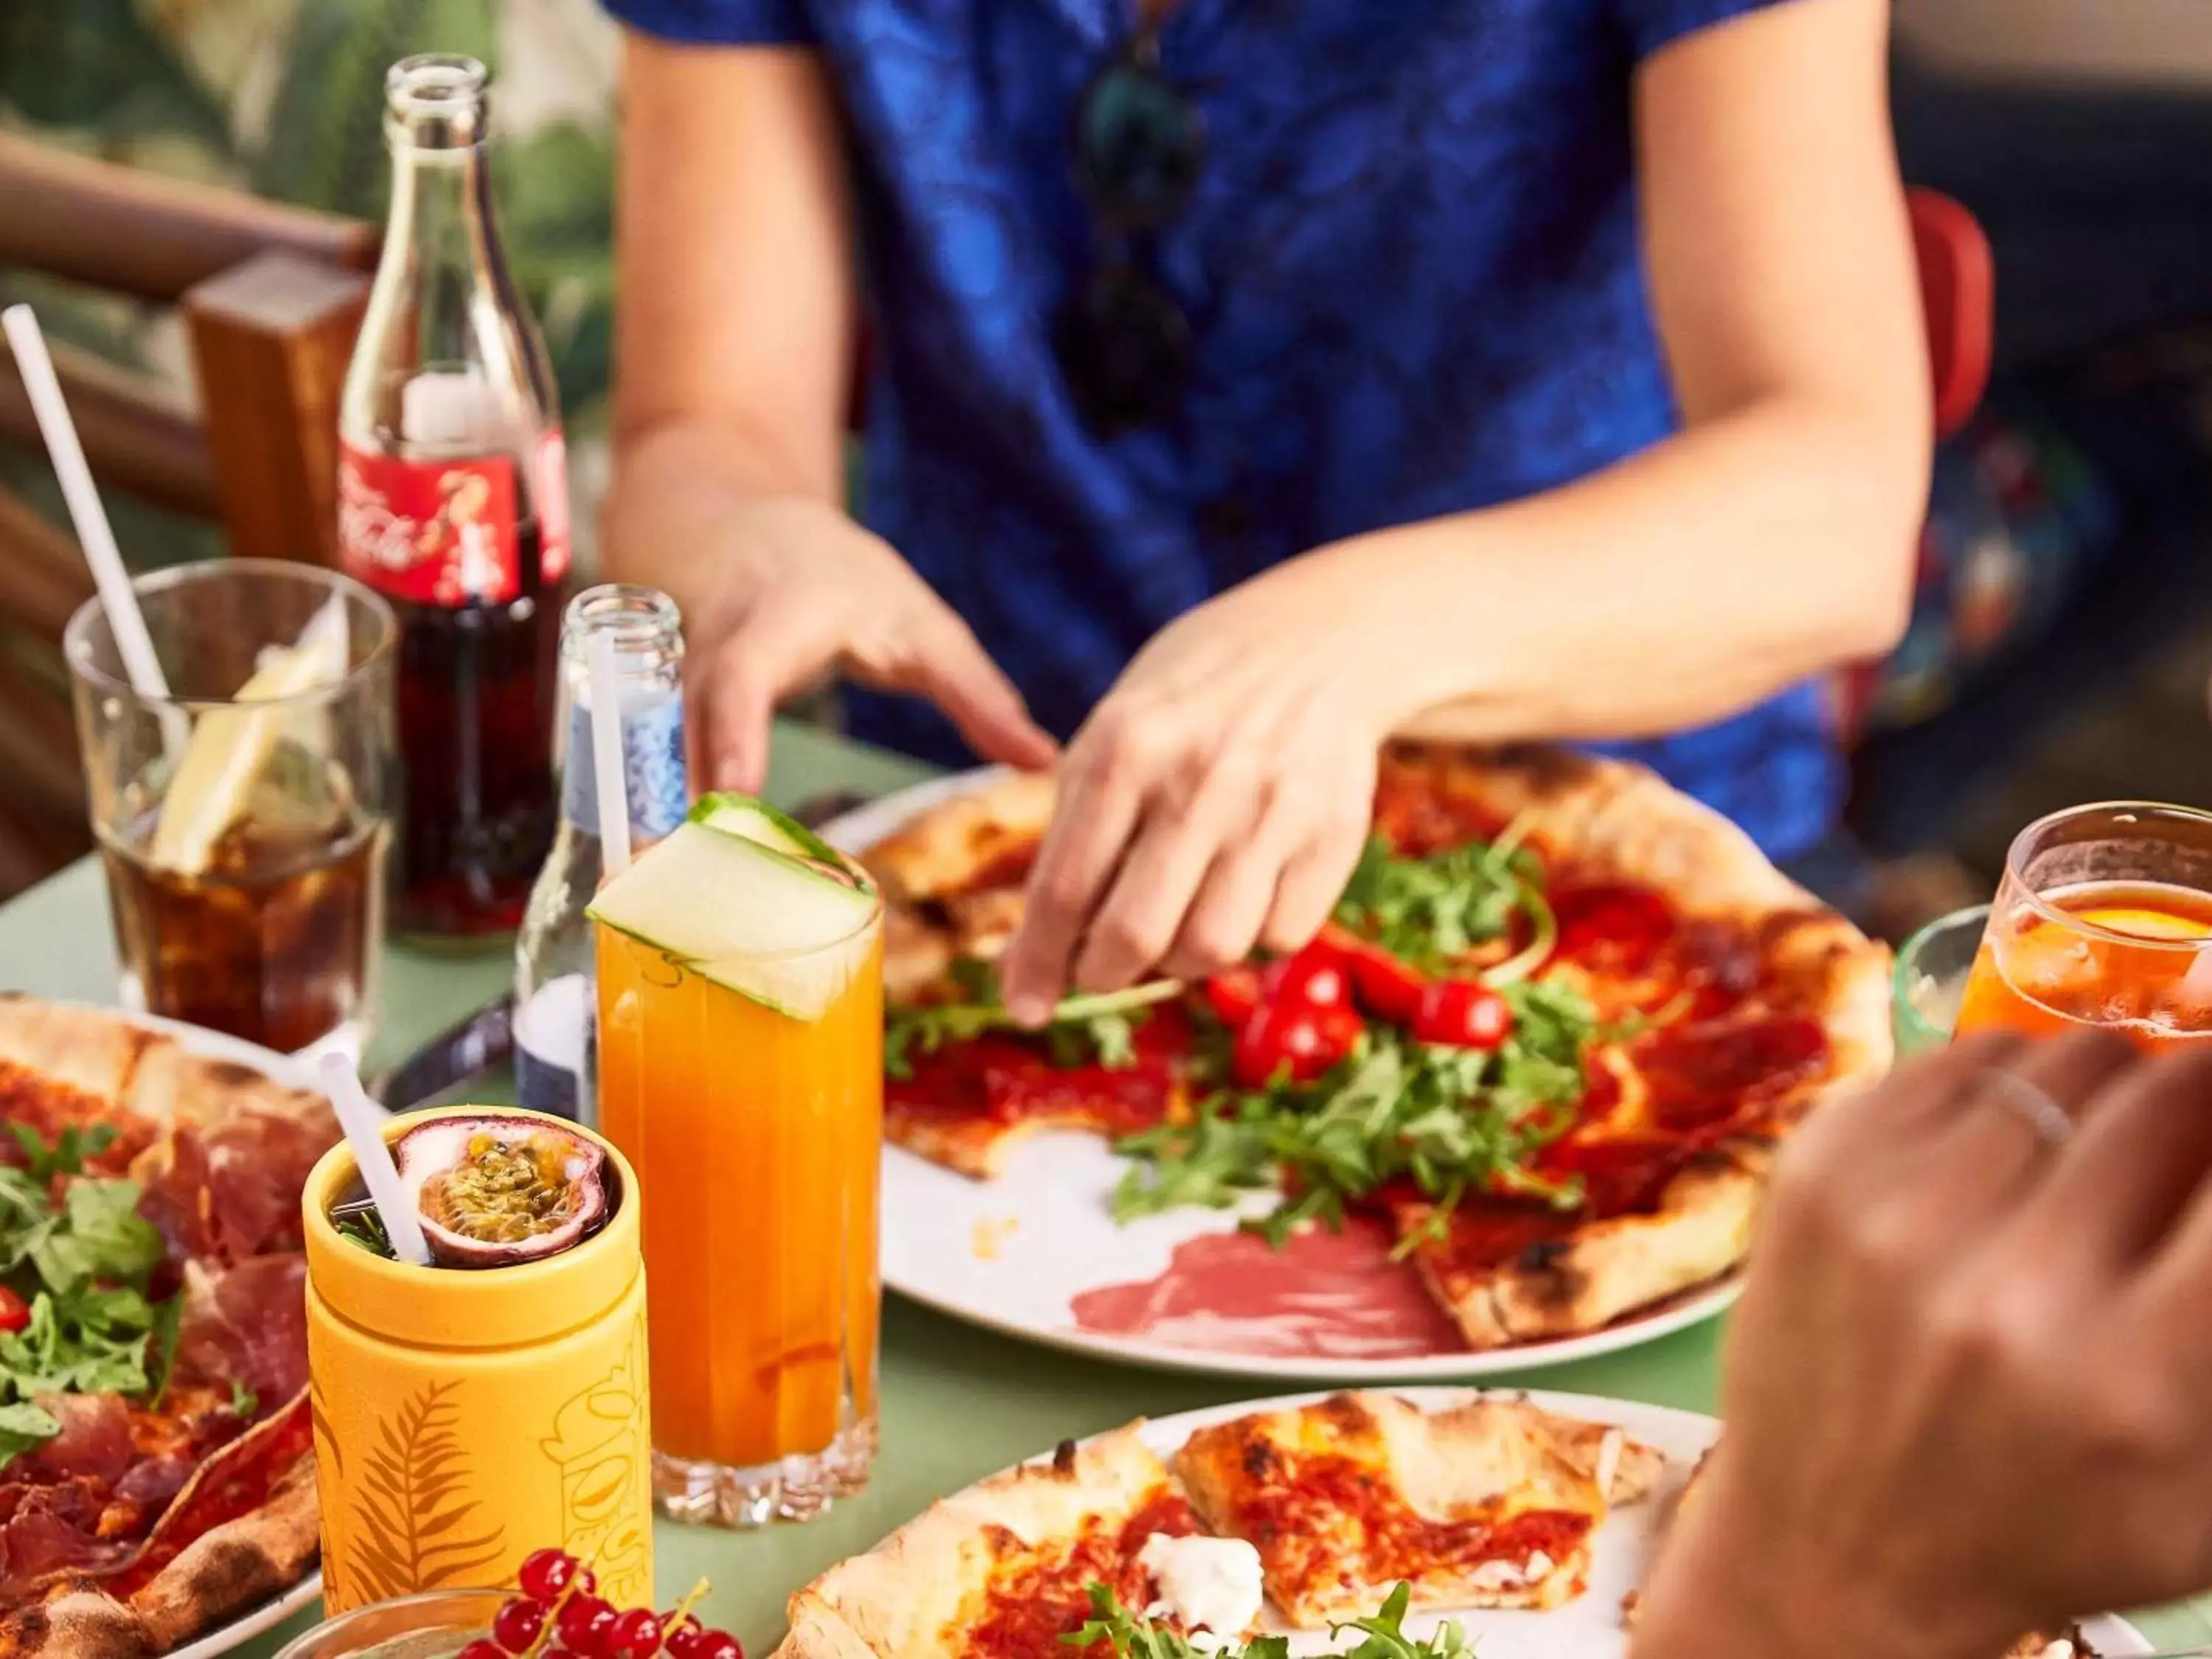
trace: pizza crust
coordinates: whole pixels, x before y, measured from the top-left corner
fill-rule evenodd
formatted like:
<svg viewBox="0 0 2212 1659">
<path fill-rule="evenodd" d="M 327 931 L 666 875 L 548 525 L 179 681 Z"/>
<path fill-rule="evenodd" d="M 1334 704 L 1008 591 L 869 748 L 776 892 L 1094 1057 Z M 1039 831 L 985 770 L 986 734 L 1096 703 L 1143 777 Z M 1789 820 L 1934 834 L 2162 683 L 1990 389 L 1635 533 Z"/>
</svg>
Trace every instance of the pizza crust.
<svg viewBox="0 0 2212 1659">
<path fill-rule="evenodd" d="M 1891 1061 L 1890 953 L 1775 868 L 1739 827 L 1640 766 L 1608 758 L 1525 749 L 1480 757 L 1468 751 L 1400 744 L 1385 762 L 1406 776 L 1517 826 L 1533 846 L 1571 854 L 1578 869 L 1659 890 L 1686 916 L 1747 923 L 1759 941 L 1766 974 L 1823 1027 L 1831 1060 L 1827 1073 L 1807 1092 L 1779 1103 L 1772 1115 L 1778 1133 L 1835 1093 L 1864 1085 L 1886 1073 Z M 1425 1248 L 1415 1254 L 1425 1279 L 1476 1350 L 1585 1333 L 1727 1273 L 1747 1256 L 1775 1145 L 1772 1133 L 1738 1136 L 1690 1163 L 1662 1192 L 1656 1213 L 1583 1224 L 1568 1237 L 1533 1246 L 1510 1262 L 1479 1273 L 1452 1269 L 1443 1251 Z M 1427 1206 L 1403 1206 L 1404 1224 L 1418 1224 Z"/>
<path fill-rule="evenodd" d="M 954 797 L 922 813 L 858 856 L 894 902 L 917 903 L 941 897 L 965 885 L 1010 850 L 1036 842 L 1050 821 L 1056 787 L 1053 773 L 1006 772 L 984 786 Z"/>
<path fill-rule="evenodd" d="M 313 1455 L 310 1451 L 282 1477 L 264 1506 L 201 1534 L 131 1598 L 156 1651 L 167 1650 L 284 1592 L 300 1581 L 319 1557 L 319 1526 Z"/>
<path fill-rule="evenodd" d="M 775 1659 L 959 1659 L 960 1649 L 950 1638 L 957 1622 L 981 1600 L 995 1567 L 1011 1549 L 1073 1539 L 1093 1517 L 1116 1528 L 1169 1483 L 1166 1468 L 1139 1437 L 1140 1420 L 1080 1444 L 1065 1443 L 1054 1457 L 999 1474 L 935 1504 L 867 1553 L 842 1562 L 795 1593 L 788 1604 L 789 1630 Z"/>
<path fill-rule="evenodd" d="M 149 1049 L 174 1046 L 170 1039 L 100 1009 L 48 1002 L 21 993 L 0 993 L 0 1064 L 11 1064 L 113 1107 L 121 1104 L 128 1082 Z"/>
</svg>

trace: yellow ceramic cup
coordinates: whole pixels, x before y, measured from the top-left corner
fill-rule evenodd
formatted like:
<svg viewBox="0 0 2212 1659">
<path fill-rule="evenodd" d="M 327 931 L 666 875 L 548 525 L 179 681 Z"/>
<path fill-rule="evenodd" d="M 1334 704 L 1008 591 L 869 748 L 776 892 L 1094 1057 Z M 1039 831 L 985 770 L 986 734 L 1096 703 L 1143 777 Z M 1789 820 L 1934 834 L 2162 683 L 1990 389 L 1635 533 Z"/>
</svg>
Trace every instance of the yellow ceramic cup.
<svg viewBox="0 0 2212 1659">
<path fill-rule="evenodd" d="M 412 1267 L 374 1255 L 338 1236 L 327 1212 L 357 1182 L 356 1162 L 343 1143 L 322 1158 L 307 1183 L 303 1203 L 308 1267 L 307 1324 L 326 1605 L 330 1612 L 444 1587 L 507 1587 L 529 1553 L 556 1546 L 592 1564 L 603 1595 L 617 1607 L 651 1605 L 653 1585 L 647 1354 L 637 1181 L 621 1153 L 606 1146 L 617 1202 L 604 1229 L 576 1247 L 535 1263 L 477 1270 Z M 387 1138 L 435 1115 L 509 1115 L 507 1109 L 462 1108 L 394 1120 Z"/>
</svg>

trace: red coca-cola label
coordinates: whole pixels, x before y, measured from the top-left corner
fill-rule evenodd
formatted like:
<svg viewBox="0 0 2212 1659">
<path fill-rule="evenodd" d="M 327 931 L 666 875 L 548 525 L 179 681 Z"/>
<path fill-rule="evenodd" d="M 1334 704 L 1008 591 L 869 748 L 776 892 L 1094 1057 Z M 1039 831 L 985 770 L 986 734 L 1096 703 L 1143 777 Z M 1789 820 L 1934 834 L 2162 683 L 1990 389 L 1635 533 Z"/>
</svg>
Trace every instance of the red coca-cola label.
<svg viewBox="0 0 2212 1659">
<path fill-rule="evenodd" d="M 565 577 L 571 564 L 571 532 L 564 436 L 557 426 L 544 433 L 537 441 L 532 458 L 534 489 L 542 538 L 541 567 L 544 583 L 550 589 Z"/>
<path fill-rule="evenodd" d="M 498 605 L 514 599 L 521 588 L 515 463 L 505 455 L 441 461 L 410 460 L 340 446 L 338 546 L 346 572 L 389 596 L 411 602 L 456 607 L 475 600 Z M 562 562 L 566 562 L 566 497 L 562 497 Z"/>
</svg>

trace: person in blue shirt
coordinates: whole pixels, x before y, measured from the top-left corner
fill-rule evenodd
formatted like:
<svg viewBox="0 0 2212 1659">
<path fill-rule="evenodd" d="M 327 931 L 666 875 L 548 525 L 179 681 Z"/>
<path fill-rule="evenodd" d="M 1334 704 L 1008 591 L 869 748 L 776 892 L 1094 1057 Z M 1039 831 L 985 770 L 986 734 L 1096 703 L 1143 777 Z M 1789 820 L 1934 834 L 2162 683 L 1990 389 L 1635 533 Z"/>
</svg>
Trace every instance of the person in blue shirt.
<svg viewBox="0 0 2212 1659">
<path fill-rule="evenodd" d="M 615 475 L 603 526 L 610 574 L 669 588 L 688 613 L 695 775 L 702 787 L 757 787 L 777 702 L 836 672 L 856 734 L 933 758 L 1060 765 L 1062 791 L 1001 975 L 1010 1010 L 1038 1020 L 1068 985 L 1100 990 L 1302 944 L 1328 912 L 1364 838 L 1378 742 L 1390 732 L 1588 742 L 1634 756 L 1731 816 L 1785 863 L 1820 845 L 1839 805 L 1823 677 L 1889 647 L 1905 624 L 1929 453 L 1929 400 L 1911 253 L 1887 116 L 1883 0 L 611 0 L 624 24 Z M 859 522 L 844 511 L 856 364 L 864 463 Z"/>
</svg>

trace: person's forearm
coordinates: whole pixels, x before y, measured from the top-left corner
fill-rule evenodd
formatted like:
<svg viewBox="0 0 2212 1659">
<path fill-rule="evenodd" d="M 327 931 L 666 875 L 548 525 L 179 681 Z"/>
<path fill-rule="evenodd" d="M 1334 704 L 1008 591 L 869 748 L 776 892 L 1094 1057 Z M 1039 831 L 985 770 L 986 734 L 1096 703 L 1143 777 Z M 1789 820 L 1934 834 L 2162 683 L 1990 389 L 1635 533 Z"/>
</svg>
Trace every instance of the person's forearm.
<svg viewBox="0 0 2212 1659">
<path fill-rule="evenodd" d="M 603 563 L 607 579 L 657 586 L 672 594 L 687 614 L 696 614 L 722 574 L 720 564 L 702 551 L 726 543 L 732 520 L 750 503 L 803 498 L 840 508 L 842 479 L 817 456 L 780 443 L 775 436 L 699 422 L 670 421 L 631 434 L 617 442 L 612 482 L 602 509 Z"/>
<path fill-rule="evenodd" d="M 1595 738 L 1656 734 L 1724 716 L 1807 675 L 1885 652 L 1907 619 L 1916 532 L 1926 502 L 1925 428 L 1906 421 L 1900 430 L 1814 402 L 1777 397 L 1696 427 L 1586 480 L 1509 505 L 1382 531 L 1316 551 L 1304 579 L 1332 580 L 1389 641 L 1374 671 L 1394 678 L 1408 730 L 1486 741 L 1530 736 Z"/>
</svg>

